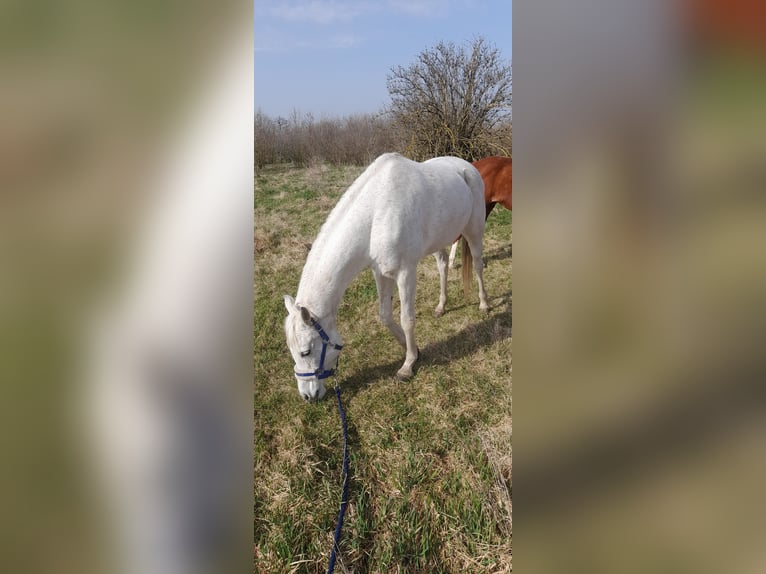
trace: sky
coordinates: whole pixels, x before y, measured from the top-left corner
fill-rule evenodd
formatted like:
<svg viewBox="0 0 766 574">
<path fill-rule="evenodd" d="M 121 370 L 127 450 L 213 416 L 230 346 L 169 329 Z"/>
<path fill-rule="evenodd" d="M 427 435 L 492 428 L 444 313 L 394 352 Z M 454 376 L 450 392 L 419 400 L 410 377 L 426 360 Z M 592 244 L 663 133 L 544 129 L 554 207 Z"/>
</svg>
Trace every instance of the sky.
<svg viewBox="0 0 766 574">
<path fill-rule="evenodd" d="M 385 78 L 393 66 L 413 64 L 419 53 L 441 41 L 465 44 L 480 35 L 497 47 L 504 58 L 510 61 L 512 57 L 512 0 L 255 0 L 254 21 L 255 55 L 255 108 L 270 116 L 288 116 L 294 111 L 313 114 L 317 118 L 379 112 L 389 101 Z"/>
</svg>

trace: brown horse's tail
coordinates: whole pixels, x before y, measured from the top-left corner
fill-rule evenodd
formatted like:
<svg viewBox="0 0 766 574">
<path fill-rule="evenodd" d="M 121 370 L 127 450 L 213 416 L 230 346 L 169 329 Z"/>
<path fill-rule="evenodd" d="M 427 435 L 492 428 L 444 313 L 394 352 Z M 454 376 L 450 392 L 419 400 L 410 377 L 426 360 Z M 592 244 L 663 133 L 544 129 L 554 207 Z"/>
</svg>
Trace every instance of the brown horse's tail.
<svg viewBox="0 0 766 574">
<path fill-rule="evenodd" d="M 464 295 L 467 297 L 471 292 L 473 257 L 467 241 L 464 236 L 461 240 L 462 244 L 461 246 L 462 254 L 462 278 Z"/>
</svg>

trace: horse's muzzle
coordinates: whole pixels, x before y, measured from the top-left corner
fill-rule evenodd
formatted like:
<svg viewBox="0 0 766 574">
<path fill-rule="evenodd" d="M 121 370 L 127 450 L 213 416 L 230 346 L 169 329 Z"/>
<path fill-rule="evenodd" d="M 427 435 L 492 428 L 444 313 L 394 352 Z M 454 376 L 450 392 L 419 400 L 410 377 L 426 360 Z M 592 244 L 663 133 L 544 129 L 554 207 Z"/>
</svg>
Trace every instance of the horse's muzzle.
<svg viewBox="0 0 766 574">
<path fill-rule="evenodd" d="M 301 396 L 305 401 L 310 402 L 318 401 L 324 398 L 326 391 L 324 384 L 320 381 L 316 379 L 309 380 L 300 380 L 298 385 L 299 389 L 298 389 Z"/>
</svg>

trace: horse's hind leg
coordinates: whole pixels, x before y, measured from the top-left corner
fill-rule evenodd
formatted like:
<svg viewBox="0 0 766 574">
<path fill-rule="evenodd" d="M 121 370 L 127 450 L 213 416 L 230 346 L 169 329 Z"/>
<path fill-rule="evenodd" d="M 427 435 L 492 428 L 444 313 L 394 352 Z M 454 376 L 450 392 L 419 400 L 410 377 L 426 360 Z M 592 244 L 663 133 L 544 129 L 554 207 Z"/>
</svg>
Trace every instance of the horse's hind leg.
<svg viewBox="0 0 766 574">
<path fill-rule="evenodd" d="M 419 352 L 415 340 L 415 308 L 416 286 L 416 272 L 415 268 L 405 268 L 400 270 L 397 280 L 401 306 L 401 324 L 405 335 L 406 343 L 406 356 L 404 364 L 397 373 L 397 377 L 401 380 L 406 380 L 412 377 L 413 373 L 413 366 L 418 358 Z"/>
<path fill-rule="evenodd" d="M 448 271 L 446 251 L 447 250 L 443 249 L 434 253 L 440 278 L 440 295 L 439 302 L 434 312 L 435 317 L 441 317 L 444 313 L 445 307 L 447 300 L 447 287 Z"/>
<path fill-rule="evenodd" d="M 462 235 L 467 241 L 473 260 L 473 267 L 477 276 L 479 292 L 480 306 L 480 310 L 485 311 L 489 310 L 486 293 L 483 281 L 483 221 L 482 227 L 476 226 L 480 230 L 477 232 L 467 232 Z"/>
<path fill-rule="evenodd" d="M 388 328 L 402 347 L 406 348 L 406 342 L 405 335 L 401 327 L 395 321 L 393 317 L 393 298 L 395 283 L 393 279 L 384 276 L 377 272 L 373 271 L 379 296 L 379 321 Z"/>
</svg>

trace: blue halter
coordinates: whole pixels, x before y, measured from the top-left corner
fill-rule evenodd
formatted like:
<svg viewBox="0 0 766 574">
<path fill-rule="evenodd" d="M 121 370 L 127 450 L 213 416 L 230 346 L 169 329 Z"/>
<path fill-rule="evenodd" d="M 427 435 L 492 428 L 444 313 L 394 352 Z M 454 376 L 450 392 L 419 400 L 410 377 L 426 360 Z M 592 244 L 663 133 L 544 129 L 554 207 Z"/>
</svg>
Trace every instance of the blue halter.
<svg viewBox="0 0 766 574">
<path fill-rule="evenodd" d="M 318 322 L 312 317 L 311 320 L 312 325 L 318 333 L 322 341 L 322 347 L 319 366 L 315 371 L 302 373 L 295 371 L 295 375 L 299 377 L 315 377 L 320 380 L 333 376 L 337 367 L 337 359 L 335 368 L 324 370 L 324 364 L 327 348 L 330 347 L 337 350 L 341 350 L 344 346 L 332 343 L 331 344 L 329 337 Z"/>
</svg>

